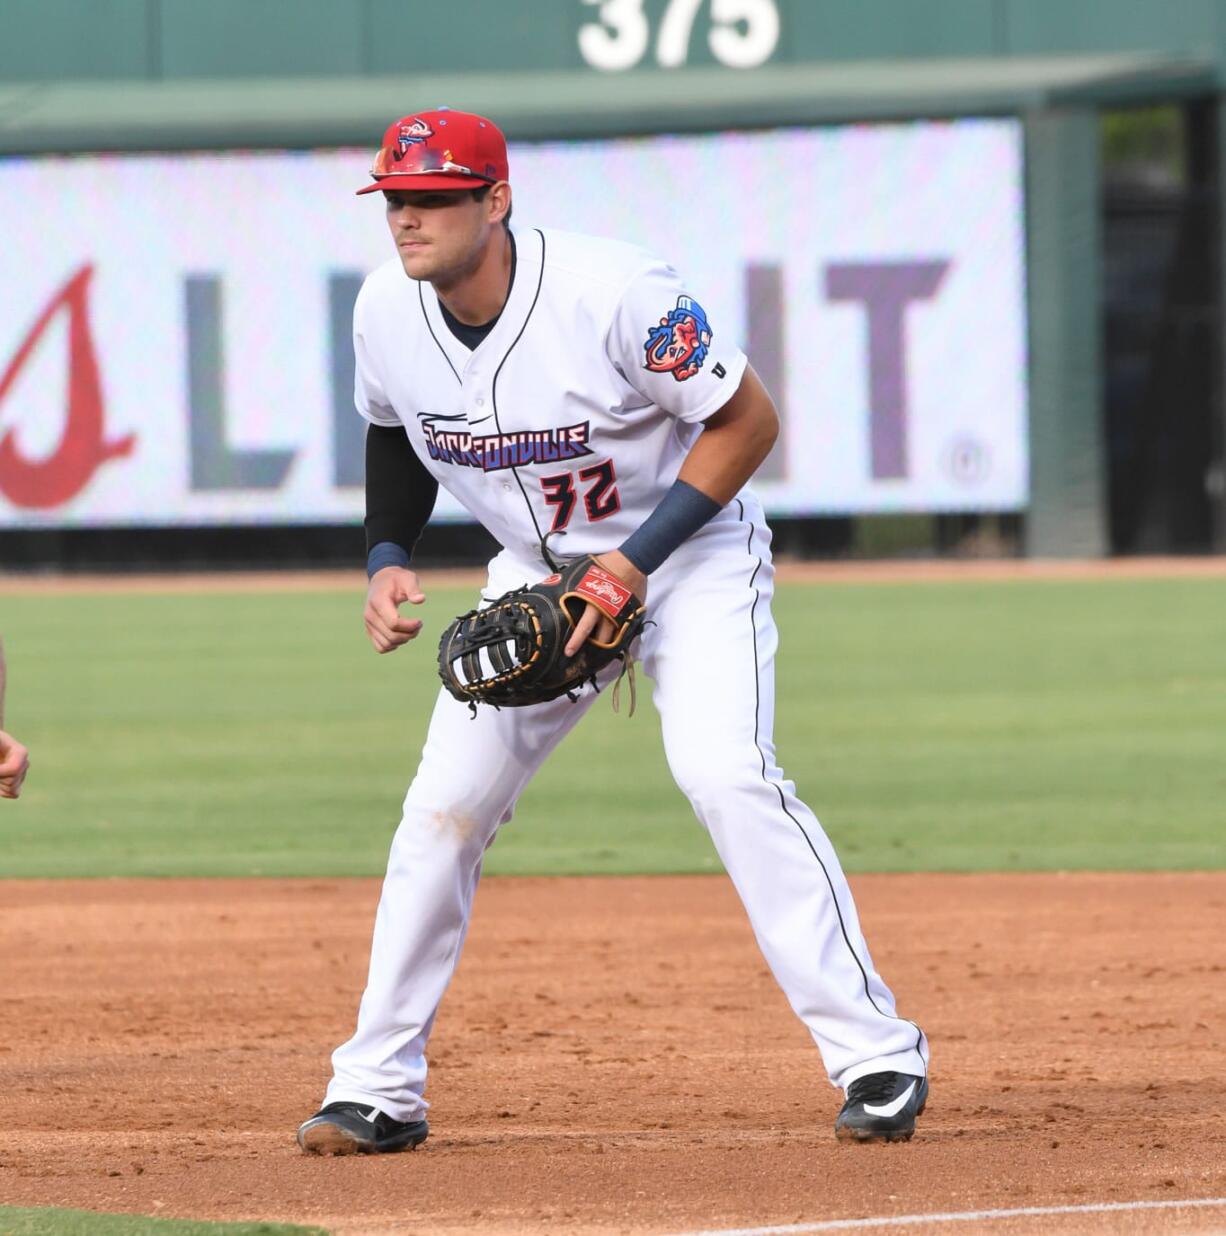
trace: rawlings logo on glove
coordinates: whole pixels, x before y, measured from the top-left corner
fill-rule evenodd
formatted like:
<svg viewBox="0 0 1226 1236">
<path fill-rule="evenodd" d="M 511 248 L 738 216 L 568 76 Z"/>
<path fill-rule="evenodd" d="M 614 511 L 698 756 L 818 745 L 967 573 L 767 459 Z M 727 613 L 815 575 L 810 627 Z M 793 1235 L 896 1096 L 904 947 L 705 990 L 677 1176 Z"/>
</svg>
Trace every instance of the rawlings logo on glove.
<svg viewBox="0 0 1226 1236">
<path fill-rule="evenodd" d="M 616 659 L 628 667 L 630 646 L 645 624 L 643 602 L 622 582 L 586 555 L 540 583 L 507 592 L 483 609 L 474 610 L 455 619 L 442 636 L 439 649 L 439 675 L 450 694 L 474 707 L 483 702 L 498 707 L 528 706 L 568 695 L 574 700 L 585 683 L 595 684 L 598 673 Z M 565 656 L 565 645 L 588 603 L 594 605 L 614 623 L 614 636 L 605 644 L 589 638 L 574 657 Z"/>
<path fill-rule="evenodd" d="M 632 590 L 598 565 L 592 564 L 575 587 L 575 592 L 589 601 L 611 618 L 624 607 L 633 596 Z"/>
</svg>

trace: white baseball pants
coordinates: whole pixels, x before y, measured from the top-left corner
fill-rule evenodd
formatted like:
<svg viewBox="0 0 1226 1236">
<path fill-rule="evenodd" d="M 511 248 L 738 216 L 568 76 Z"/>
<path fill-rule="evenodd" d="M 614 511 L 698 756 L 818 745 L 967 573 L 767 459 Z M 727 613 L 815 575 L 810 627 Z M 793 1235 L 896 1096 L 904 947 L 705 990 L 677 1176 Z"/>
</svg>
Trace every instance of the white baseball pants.
<svg viewBox="0 0 1226 1236">
<path fill-rule="evenodd" d="M 653 680 L 669 768 L 711 837 L 748 913 L 759 946 L 792 1007 L 814 1036 L 832 1084 L 844 1088 L 859 1077 L 884 1070 L 926 1075 L 928 1048 L 922 1031 L 896 1014 L 893 995 L 873 967 L 842 868 L 822 828 L 776 764 L 772 734 L 777 633 L 771 614 L 773 583 L 769 533 L 756 499 L 745 493 L 680 549 L 652 576 L 640 660 Z M 484 853 L 534 773 L 597 697 L 589 689 L 577 703 L 566 698 L 525 709 L 479 708 L 475 720 L 466 705 L 440 691 L 417 775 L 407 792 L 402 821 L 394 837 L 375 924 L 368 980 L 353 1037 L 335 1051 L 326 1102 L 347 1100 L 378 1107 L 396 1120 L 416 1119 L 425 1111 L 426 1046 L 439 1004 L 459 960 Z M 505 550 L 491 564 L 485 596 L 491 598 L 544 574 L 541 565 L 516 561 Z"/>
</svg>

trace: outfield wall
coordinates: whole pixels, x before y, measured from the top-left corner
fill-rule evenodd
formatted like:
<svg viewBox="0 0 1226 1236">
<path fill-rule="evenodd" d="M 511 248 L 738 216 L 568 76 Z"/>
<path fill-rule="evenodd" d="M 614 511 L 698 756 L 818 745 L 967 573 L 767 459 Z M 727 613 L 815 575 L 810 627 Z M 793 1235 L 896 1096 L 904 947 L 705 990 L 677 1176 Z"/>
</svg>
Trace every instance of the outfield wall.
<svg viewBox="0 0 1226 1236">
<path fill-rule="evenodd" d="M 1223 365 L 1219 83 L 1226 0 L 1181 8 L 1130 0 L 1107 21 L 1038 0 L 932 0 L 919 23 L 911 0 L 645 0 L 644 4 L 562 0 L 524 7 L 465 0 L 424 23 L 414 5 L 384 0 L 302 5 L 119 0 L 107 7 L 67 0 L 53 6 L 18 2 L 0 9 L 0 274 L 0 561 L 59 554 L 58 539 L 103 529 L 354 528 L 360 512 L 360 427 L 348 412 L 348 309 L 363 273 L 383 257 L 380 230 L 348 195 L 375 133 L 416 99 L 449 100 L 499 117 L 513 144 L 518 220 L 637 237 L 674 259 L 760 368 L 780 403 L 786 431 L 759 484 L 772 515 L 825 529 L 811 543 L 842 551 L 866 519 L 919 519 L 935 539 L 897 545 L 929 550 L 992 522 L 998 548 L 1044 556 L 1226 548 L 1226 369 Z M 1103 322 L 1108 277 L 1117 290 L 1136 273 L 1105 256 L 1101 111 L 1171 101 L 1187 119 L 1181 186 L 1161 223 L 1181 253 L 1137 314 L 1128 353 Z M 1198 493 L 1190 520 L 1160 515 L 1170 494 Z M 1151 494 L 1151 471 L 1175 438 L 1181 457 Z M 1121 382 L 1143 412 L 1118 423 Z M 277 216 L 296 213 L 297 246 Z M 79 221 L 82 185 L 92 208 L 88 227 Z M 970 134 L 1002 134 L 989 151 Z M 290 207 L 290 184 L 312 199 Z"/>
<path fill-rule="evenodd" d="M 567 70 L 676 72 L 709 66 L 735 69 L 817 62 L 854 63 L 880 58 L 1010 57 L 1095 51 L 1197 53 L 1221 60 L 1226 49 L 1226 0 L 1117 0 L 1099 5 L 1061 0 L 536 0 L 518 4 L 495 0 L 454 0 L 443 6 L 393 0 L 105 0 L 8 0 L 0 9 L 0 81 L 95 80 L 362 76 L 440 72 L 561 71 Z"/>
</svg>

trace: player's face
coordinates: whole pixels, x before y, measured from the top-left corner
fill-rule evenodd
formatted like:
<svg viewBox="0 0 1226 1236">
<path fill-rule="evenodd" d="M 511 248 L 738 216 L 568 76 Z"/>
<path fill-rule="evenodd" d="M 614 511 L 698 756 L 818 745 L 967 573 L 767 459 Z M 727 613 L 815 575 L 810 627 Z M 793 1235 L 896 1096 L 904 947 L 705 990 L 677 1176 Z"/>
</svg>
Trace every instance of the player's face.
<svg viewBox="0 0 1226 1236">
<path fill-rule="evenodd" d="M 405 271 L 413 279 L 446 284 L 461 278 L 478 265 L 488 237 L 489 221 L 489 197 L 482 201 L 475 200 L 469 191 L 385 191 L 388 226 Z"/>
</svg>

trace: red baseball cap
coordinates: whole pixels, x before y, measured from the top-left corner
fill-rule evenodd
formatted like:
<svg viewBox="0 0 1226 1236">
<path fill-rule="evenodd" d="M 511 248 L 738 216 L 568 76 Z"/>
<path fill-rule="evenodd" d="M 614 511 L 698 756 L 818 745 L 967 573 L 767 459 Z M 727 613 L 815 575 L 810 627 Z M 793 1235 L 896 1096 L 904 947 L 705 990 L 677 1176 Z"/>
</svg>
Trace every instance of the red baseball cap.
<svg viewBox="0 0 1226 1236">
<path fill-rule="evenodd" d="M 408 115 L 392 123 L 387 129 L 371 170 L 375 182 L 358 190 L 358 195 L 383 190 L 449 190 L 473 188 L 509 179 L 505 137 L 492 121 L 477 115 L 447 108 L 440 108 Z"/>
</svg>

